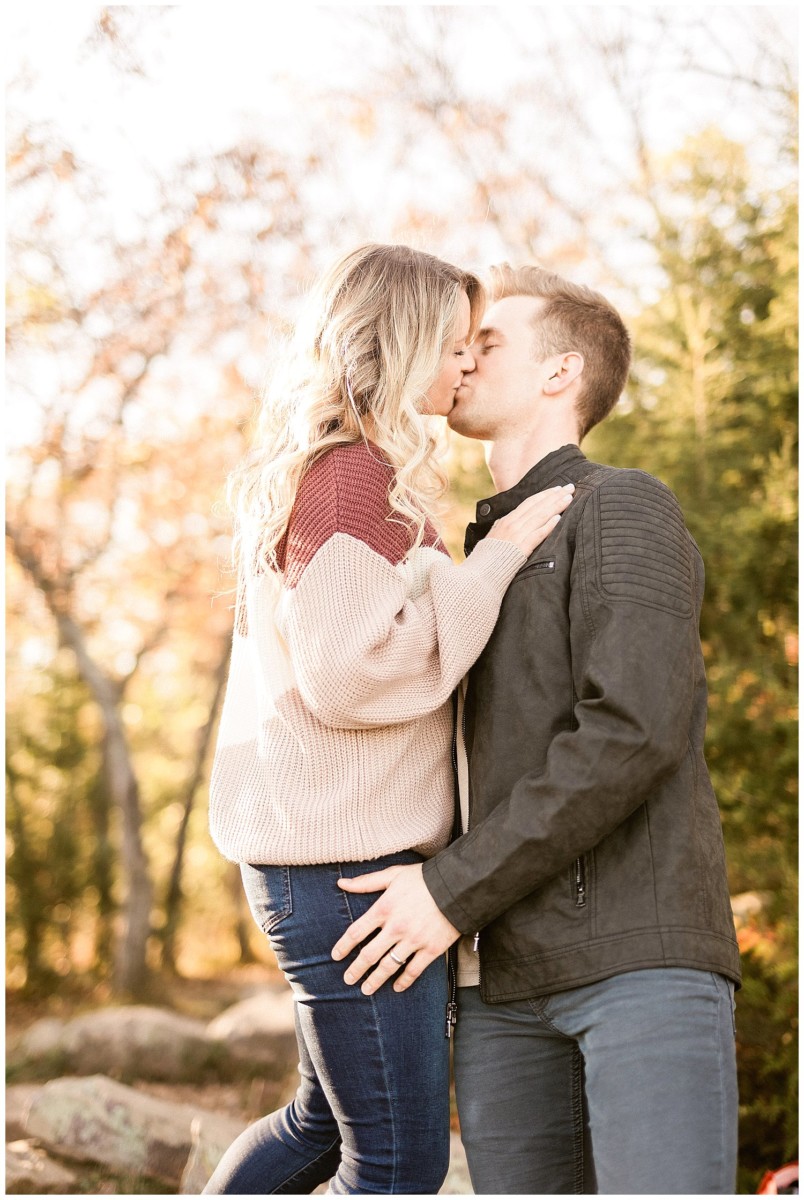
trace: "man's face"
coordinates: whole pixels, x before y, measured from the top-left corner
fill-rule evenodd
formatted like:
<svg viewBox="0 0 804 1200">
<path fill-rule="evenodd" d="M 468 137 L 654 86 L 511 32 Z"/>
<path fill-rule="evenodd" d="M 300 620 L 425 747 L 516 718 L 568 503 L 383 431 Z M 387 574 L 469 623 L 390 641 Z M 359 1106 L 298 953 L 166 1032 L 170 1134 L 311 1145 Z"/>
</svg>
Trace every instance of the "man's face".
<svg viewBox="0 0 804 1200">
<path fill-rule="evenodd" d="M 524 296 L 511 296 L 498 301 L 487 310 L 480 329 L 471 347 L 475 369 L 467 373 L 455 395 L 455 404 L 448 417 L 449 426 L 462 435 L 494 441 L 502 430 L 511 431 L 525 421 L 531 429 L 536 413 L 535 406 L 549 373 L 551 360 L 540 363 L 534 357 L 534 323 L 545 304 L 542 299 Z"/>
</svg>

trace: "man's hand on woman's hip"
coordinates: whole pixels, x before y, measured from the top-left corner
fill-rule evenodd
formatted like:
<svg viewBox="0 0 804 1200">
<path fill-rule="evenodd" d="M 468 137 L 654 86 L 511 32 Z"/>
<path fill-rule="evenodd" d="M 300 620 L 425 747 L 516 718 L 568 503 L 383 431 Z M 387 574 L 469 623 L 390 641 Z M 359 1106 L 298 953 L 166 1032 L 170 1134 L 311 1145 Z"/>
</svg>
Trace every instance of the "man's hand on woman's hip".
<svg viewBox="0 0 804 1200">
<path fill-rule="evenodd" d="M 337 881 L 344 890 L 358 893 L 385 892 L 366 913 L 355 921 L 333 947 L 332 957 L 337 960 L 344 958 L 376 929 L 378 933 L 360 952 L 343 977 L 347 983 L 357 983 L 375 963 L 377 968 L 363 981 L 362 992 L 370 995 L 405 966 L 393 983 L 394 991 L 405 991 L 437 957 L 461 936 L 436 905 L 424 881 L 421 864 L 388 867 L 380 871 Z"/>
</svg>

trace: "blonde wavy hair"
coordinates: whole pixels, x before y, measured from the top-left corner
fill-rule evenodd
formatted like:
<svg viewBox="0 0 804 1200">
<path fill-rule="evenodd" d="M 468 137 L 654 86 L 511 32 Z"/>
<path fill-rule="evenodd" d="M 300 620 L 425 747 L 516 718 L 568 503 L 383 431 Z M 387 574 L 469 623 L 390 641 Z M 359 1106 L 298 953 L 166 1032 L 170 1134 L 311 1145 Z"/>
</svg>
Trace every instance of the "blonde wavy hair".
<svg viewBox="0 0 804 1200">
<path fill-rule="evenodd" d="M 262 399 L 254 448 L 229 479 L 228 497 L 235 514 L 234 559 L 244 573 L 278 570 L 277 549 L 286 530 L 300 482 L 311 465 L 333 446 L 371 440 L 395 471 L 388 498 L 392 512 L 414 530 L 417 545 L 448 481 L 435 460 L 436 441 L 426 424 L 426 395 L 456 334 L 462 292 L 470 298 L 470 341 L 484 309 L 485 293 L 479 278 L 435 257 L 402 245 L 363 244 L 341 257 L 312 289 L 280 367 Z"/>
</svg>

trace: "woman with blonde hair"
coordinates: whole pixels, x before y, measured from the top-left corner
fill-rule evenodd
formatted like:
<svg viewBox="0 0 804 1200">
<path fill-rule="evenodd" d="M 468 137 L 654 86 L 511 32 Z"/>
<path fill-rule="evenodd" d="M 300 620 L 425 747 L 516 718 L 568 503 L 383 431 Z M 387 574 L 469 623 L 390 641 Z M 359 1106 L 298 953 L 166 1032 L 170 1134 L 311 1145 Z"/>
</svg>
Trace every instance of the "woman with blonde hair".
<svg viewBox="0 0 804 1200">
<path fill-rule="evenodd" d="M 264 406 L 257 448 L 232 480 L 239 581 L 232 659 L 211 784 L 209 826 L 223 855 L 240 864 L 249 905 L 294 992 L 301 1079 L 293 1102 L 250 1126 L 229 1148 L 204 1191 L 217 1194 L 308 1193 L 329 1179 L 331 1193 L 437 1193 L 446 1174 L 449 1154 L 449 1035 L 451 1013 L 446 963 L 434 962 L 410 991 L 369 994 L 348 986 L 330 951 L 348 925 L 369 906 L 371 898 L 345 893 L 337 879 L 429 857 L 447 844 L 454 823 L 452 694 L 489 639 L 507 586 L 571 500 L 570 488 L 556 488 L 531 498 L 498 523 L 463 563 L 452 563 L 435 529 L 435 504 L 445 485 L 425 416 L 449 414 L 464 372 L 473 366 L 470 345 L 485 303 L 482 286 L 473 275 L 405 246 L 363 245 L 341 258 L 313 291 L 282 373 Z"/>
</svg>

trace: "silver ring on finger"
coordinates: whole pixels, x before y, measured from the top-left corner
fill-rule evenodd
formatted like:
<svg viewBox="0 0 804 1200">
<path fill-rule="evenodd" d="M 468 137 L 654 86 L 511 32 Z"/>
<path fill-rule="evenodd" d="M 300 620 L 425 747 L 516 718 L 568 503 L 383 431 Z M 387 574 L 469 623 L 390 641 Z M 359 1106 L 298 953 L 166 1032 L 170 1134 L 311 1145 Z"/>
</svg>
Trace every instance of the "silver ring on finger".
<svg viewBox="0 0 804 1200">
<path fill-rule="evenodd" d="M 400 958 L 395 954 L 393 948 L 388 952 L 392 960 L 400 966 L 405 965 L 407 960 Z"/>
</svg>

